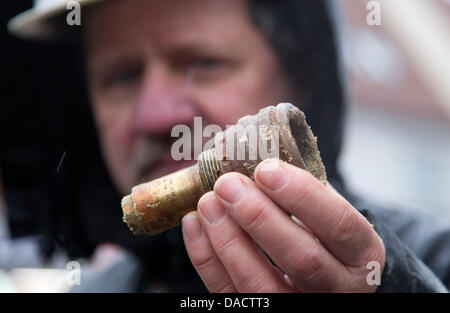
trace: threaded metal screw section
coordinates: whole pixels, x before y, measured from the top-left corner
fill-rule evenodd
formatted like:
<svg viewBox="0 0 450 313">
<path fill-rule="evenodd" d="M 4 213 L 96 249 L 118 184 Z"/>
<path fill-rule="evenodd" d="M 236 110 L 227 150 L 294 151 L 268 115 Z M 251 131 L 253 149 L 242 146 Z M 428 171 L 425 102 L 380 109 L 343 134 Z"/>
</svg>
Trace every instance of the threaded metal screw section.
<svg viewBox="0 0 450 313">
<path fill-rule="evenodd" d="M 204 188 L 209 191 L 213 190 L 214 185 L 219 177 L 223 172 L 223 168 L 221 162 L 216 158 L 215 148 L 213 148 L 202 152 L 199 156 L 198 165 L 200 170 L 199 172 L 202 183 Z"/>
</svg>

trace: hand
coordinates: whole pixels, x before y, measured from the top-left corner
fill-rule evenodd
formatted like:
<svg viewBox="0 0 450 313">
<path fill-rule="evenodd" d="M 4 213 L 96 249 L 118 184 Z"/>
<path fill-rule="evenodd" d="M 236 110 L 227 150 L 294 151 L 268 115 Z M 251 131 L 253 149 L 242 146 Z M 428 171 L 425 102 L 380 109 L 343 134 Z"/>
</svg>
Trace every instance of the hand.
<svg viewBox="0 0 450 313">
<path fill-rule="evenodd" d="M 366 280 L 369 270 L 365 268 L 370 261 L 379 262 L 382 272 L 385 260 L 385 250 L 382 241 L 369 222 L 347 201 L 329 185 L 325 186 L 306 171 L 276 159 L 270 159 L 260 163 L 255 171 L 255 182 L 239 173 L 229 173 L 220 177 L 214 187 L 214 191 L 203 195 L 198 204 L 198 211 L 187 214 L 182 221 L 184 242 L 191 261 L 210 292 L 374 292 L 377 286 L 369 285 Z"/>
</svg>

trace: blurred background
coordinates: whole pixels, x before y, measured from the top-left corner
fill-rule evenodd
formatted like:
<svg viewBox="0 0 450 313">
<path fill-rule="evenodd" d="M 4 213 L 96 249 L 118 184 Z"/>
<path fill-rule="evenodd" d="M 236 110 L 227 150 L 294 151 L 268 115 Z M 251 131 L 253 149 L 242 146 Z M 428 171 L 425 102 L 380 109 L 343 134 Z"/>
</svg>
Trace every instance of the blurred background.
<svg viewBox="0 0 450 313">
<path fill-rule="evenodd" d="M 383 205 L 395 206 L 400 210 L 415 210 L 450 220 L 450 0 L 371 1 L 359 0 L 336 0 L 341 12 L 341 47 L 348 83 L 348 106 L 344 145 L 339 164 L 343 175 L 351 190 L 362 197 Z M 80 98 L 76 91 L 81 89 L 81 71 L 72 63 L 79 52 L 76 47 L 55 48 L 50 44 L 24 42 L 11 37 L 6 30 L 6 23 L 12 16 L 31 7 L 32 1 L 2 1 L 0 5 L 3 76 L 0 108 L 0 292 L 56 292 L 67 291 L 72 287 L 67 282 L 68 262 L 73 260 L 73 255 L 82 256 L 76 259 L 83 267 L 83 273 L 90 273 L 95 276 L 124 254 L 118 246 L 106 244 L 97 248 L 84 238 L 82 229 L 74 229 L 74 223 L 80 216 L 72 210 L 77 206 L 63 199 L 72 199 L 67 192 L 76 186 L 75 173 L 83 171 L 99 172 L 98 176 L 107 177 L 97 149 L 97 138 L 88 135 L 93 132 L 86 99 Z M 64 236 L 53 238 L 55 233 L 69 234 L 71 241 L 81 243 L 67 250 Z M 95 157 L 88 162 L 74 151 L 91 151 Z M 69 209 L 63 213 L 57 210 L 61 200 Z M 71 80 L 58 79 L 62 69 Z M 39 79 L 44 72 L 49 79 Z M 117 220 L 121 220 L 121 213 L 117 211 Z M 376 16 L 378 4 L 380 16 Z"/>
<path fill-rule="evenodd" d="M 342 49 L 349 80 L 349 109 L 346 127 L 343 153 L 340 160 L 341 170 L 350 188 L 366 198 L 381 204 L 394 204 L 398 207 L 436 213 L 448 217 L 450 216 L 450 1 L 440 0 L 424 1 L 420 0 L 404 1 L 369 1 L 380 4 L 380 25 L 367 25 L 367 14 L 376 11 L 367 9 L 367 1 L 340 1 L 343 15 L 343 32 Z"/>
</svg>

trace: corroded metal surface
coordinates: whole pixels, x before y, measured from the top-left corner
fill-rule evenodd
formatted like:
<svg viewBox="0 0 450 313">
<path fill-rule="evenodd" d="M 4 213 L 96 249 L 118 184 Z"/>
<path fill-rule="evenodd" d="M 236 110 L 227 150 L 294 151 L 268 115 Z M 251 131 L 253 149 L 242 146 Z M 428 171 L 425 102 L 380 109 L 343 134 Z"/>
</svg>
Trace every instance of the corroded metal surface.
<svg viewBox="0 0 450 313">
<path fill-rule="evenodd" d="M 253 179 L 254 169 L 264 159 L 259 152 L 261 147 L 265 148 L 268 156 L 277 149 L 279 159 L 309 171 L 321 182 L 326 183 L 326 173 L 317 146 L 317 142 L 305 120 L 304 114 L 296 107 L 287 103 L 282 103 L 275 107 L 271 106 L 262 109 L 257 115 L 247 116 L 240 119 L 236 125 L 216 135 L 216 146 L 211 149 L 202 152 L 196 165 L 143 184 L 134 187 L 129 195 L 123 198 L 122 205 L 124 220 L 135 234 L 141 234 L 154 235 L 180 225 L 182 217 L 189 212 L 196 209 L 198 201 L 203 194 L 213 189 L 214 184 L 221 175 L 228 172 L 239 172 Z"/>
</svg>

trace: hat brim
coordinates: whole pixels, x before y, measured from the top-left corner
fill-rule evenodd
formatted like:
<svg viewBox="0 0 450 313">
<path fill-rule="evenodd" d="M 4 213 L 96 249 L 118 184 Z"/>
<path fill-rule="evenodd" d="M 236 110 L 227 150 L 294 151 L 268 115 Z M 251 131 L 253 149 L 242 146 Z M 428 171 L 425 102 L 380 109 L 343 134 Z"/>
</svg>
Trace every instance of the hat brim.
<svg viewBox="0 0 450 313">
<path fill-rule="evenodd" d="M 42 5 L 23 12 L 19 14 L 10 20 L 7 26 L 10 33 L 15 36 L 23 39 L 42 40 L 46 40 L 57 39 L 62 32 L 58 27 L 57 23 L 55 23 L 55 20 L 61 20 L 65 12 L 70 12 L 66 7 L 68 1 L 51 1 L 46 5 Z M 82 8 L 83 7 L 96 3 L 106 1 L 104 0 L 78 0 Z"/>
</svg>

